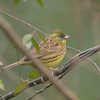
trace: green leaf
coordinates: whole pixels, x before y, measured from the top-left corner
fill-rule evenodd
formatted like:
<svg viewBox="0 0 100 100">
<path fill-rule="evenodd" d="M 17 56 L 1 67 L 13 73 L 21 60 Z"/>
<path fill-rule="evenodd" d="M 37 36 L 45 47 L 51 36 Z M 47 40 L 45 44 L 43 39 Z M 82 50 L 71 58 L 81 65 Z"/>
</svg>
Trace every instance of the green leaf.
<svg viewBox="0 0 100 100">
<path fill-rule="evenodd" d="M 31 40 L 38 53 L 39 55 L 40 53 L 40 48 L 37 42 L 32 38 Z"/>
<path fill-rule="evenodd" d="M 41 0 L 37 0 L 38 4 L 39 3 L 43 10 L 43 1 Z"/>
<path fill-rule="evenodd" d="M 22 40 L 24 45 L 28 42 L 31 41 L 32 35 L 33 34 L 26 34 L 23 38 Z"/>
<path fill-rule="evenodd" d="M 33 71 L 29 74 L 29 78 L 36 78 L 40 75 L 39 74 L 38 72 L 34 70 L 35 71 Z"/>
<path fill-rule="evenodd" d="M 37 32 L 42 40 L 43 42 L 44 40 L 44 42 L 47 46 L 48 48 L 48 44 L 44 37 L 43 38 L 42 34 L 37 31 Z"/>
<path fill-rule="evenodd" d="M 31 48 L 32 44 L 32 42 L 30 40 L 27 44 L 26 42 L 26 48 L 29 49 Z"/>
<path fill-rule="evenodd" d="M 31 37 L 32 39 L 32 34 L 27 34 L 23 37 L 22 42 L 23 40 L 23 45 L 25 45 L 27 49 L 30 49 L 31 45 L 32 47 Z"/>
<path fill-rule="evenodd" d="M 13 48 L 17 48 L 16 43 L 15 45 L 14 43 Z"/>
<path fill-rule="evenodd" d="M 19 3 L 20 0 L 13 0 L 15 6 L 17 3 Z"/>
<path fill-rule="evenodd" d="M 14 92 L 14 95 L 16 95 L 25 89 L 26 86 L 28 81 L 22 81 L 16 88 Z"/>
<path fill-rule="evenodd" d="M 5 89 L 2 81 L 0 78 L 0 90 L 1 88 L 4 92 Z"/>
</svg>

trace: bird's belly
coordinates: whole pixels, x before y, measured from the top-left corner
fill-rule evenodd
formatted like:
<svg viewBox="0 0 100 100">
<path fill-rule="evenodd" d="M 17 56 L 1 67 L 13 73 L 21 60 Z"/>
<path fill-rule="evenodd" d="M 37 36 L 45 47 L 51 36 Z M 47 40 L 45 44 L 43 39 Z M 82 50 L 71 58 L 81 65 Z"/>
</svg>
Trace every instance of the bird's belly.
<svg viewBox="0 0 100 100">
<path fill-rule="evenodd" d="M 56 66 L 60 63 L 64 56 L 65 55 L 60 55 L 59 57 L 54 59 L 54 60 L 49 61 L 46 63 L 45 61 L 44 65 L 48 68 L 51 67 L 55 67 Z"/>
</svg>

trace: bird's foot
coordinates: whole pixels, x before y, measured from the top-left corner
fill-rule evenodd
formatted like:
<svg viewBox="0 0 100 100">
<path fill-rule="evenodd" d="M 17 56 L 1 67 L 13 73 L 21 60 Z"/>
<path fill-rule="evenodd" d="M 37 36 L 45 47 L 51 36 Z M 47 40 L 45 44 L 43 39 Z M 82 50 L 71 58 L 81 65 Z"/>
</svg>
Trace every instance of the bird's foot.
<svg viewBox="0 0 100 100">
<path fill-rule="evenodd" d="M 54 76 L 55 69 L 56 71 L 58 69 L 58 67 L 54 69 L 52 67 L 48 67 L 52 70 L 51 75 Z"/>
<path fill-rule="evenodd" d="M 41 80 L 43 84 L 44 82 L 43 75 L 41 75 Z"/>
</svg>

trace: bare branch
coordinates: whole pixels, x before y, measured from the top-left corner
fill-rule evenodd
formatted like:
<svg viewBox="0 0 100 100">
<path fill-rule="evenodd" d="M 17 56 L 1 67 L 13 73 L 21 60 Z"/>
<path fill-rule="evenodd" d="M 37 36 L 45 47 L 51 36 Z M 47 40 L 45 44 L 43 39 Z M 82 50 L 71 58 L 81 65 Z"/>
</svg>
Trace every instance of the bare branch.
<svg viewBox="0 0 100 100">
<path fill-rule="evenodd" d="M 7 13 L 0 9 L 0 13 L 1 12 L 10 17 L 26 25 L 38 31 L 44 35 L 45 35 L 47 34 L 43 32 L 30 24 L 22 20 L 11 15 Z"/>
<path fill-rule="evenodd" d="M 78 54 L 77 54 L 63 65 L 64 66 L 59 67 L 54 73 L 57 77 L 58 75 L 63 74 L 57 79 L 60 79 L 74 67 L 76 66 L 74 65 L 76 65 L 80 62 L 92 55 L 98 52 L 99 50 L 100 52 L 100 45 L 95 47 L 94 47 L 86 50 Z M 26 86 L 25 90 L 31 87 L 38 85 L 42 83 L 41 80 L 41 78 L 38 78 L 32 81 L 28 82 L 27 87 Z M 14 91 L 13 91 L 9 93 L 8 94 L 3 96 L 4 99 L 7 100 L 8 97 L 9 99 L 13 97 L 13 95 Z M 39 93 L 44 91 L 43 90 L 47 89 L 49 86 L 48 84 L 46 87 L 38 92 L 35 93 L 32 97 L 33 97 Z M 44 81 L 47 81 L 48 80 L 46 76 L 43 77 Z M 52 84 L 51 82 L 50 87 Z"/>
<path fill-rule="evenodd" d="M 89 58 L 86 59 L 89 61 L 100 71 L 100 69 L 95 62 L 94 62 Z M 67 48 L 77 52 L 81 52 L 81 51 L 71 47 L 67 46 L 66 45 Z"/>
<path fill-rule="evenodd" d="M 38 94 L 43 92 L 47 89 L 53 85 L 53 83 L 49 83 L 51 84 L 47 84 L 44 88 L 40 90 L 35 92 L 28 100 L 30 100 Z M 57 80 L 61 79 L 64 75 L 62 75 L 59 77 L 58 78 Z M 71 70 L 69 69 L 67 70 L 65 71 L 68 72 Z"/>
<path fill-rule="evenodd" d="M 49 83 L 51 84 L 48 84 L 42 89 L 38 91 L 37 91 L 28 99 L 26 100 L 30 100 L 38 94 L 43 92 L 47 89 L 52 85 L 53 85 L 53 83 Z"/>
</svg>

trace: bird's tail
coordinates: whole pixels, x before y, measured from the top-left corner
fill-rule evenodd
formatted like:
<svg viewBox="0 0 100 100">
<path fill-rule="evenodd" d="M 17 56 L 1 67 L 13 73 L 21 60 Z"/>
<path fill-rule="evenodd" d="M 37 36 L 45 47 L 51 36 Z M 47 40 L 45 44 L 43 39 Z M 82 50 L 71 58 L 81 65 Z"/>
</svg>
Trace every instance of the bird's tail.
<svg viewBox="0 0 100 100">
<path fill-rule="evenodd" d="M 16 62 L 5 67 L 0 70 L 1 71 L 7 70 L 11 68 L 16 66 L 21 65 L 24 63 L 20 61 L 18 62 Z"/>
</svg>

